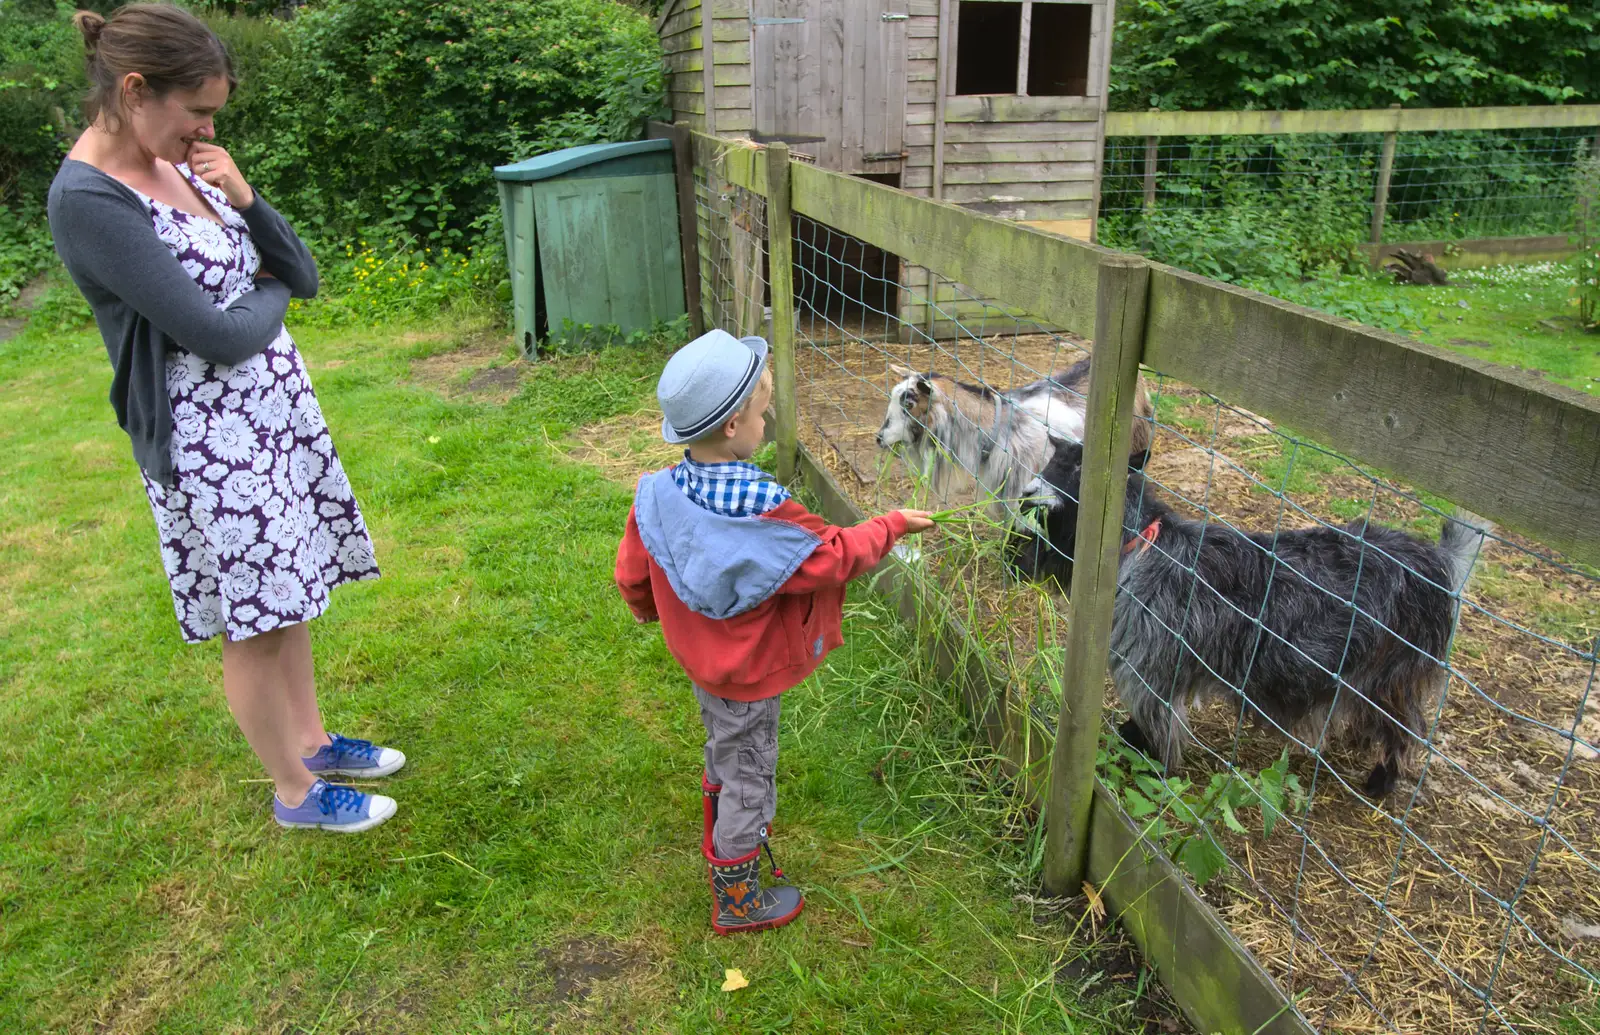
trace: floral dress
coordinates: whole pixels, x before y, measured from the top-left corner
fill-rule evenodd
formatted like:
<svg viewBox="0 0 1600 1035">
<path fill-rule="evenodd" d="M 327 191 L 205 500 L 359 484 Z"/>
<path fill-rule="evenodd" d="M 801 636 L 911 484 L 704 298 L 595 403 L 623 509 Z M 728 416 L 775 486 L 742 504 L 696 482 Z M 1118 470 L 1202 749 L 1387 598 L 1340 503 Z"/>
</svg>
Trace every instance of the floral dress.
<svg viewBox="0 0 1600 1035">
<path fill-rule="evenodd" d="M 174 420 L 172 451 L 175 486 L 168 489 L 144 475 L 145 485 L 159 531 L 162 557 L 183 638 L 195 644 L 225 633 L 230 642 L 316 618 L 328 608 L 330 590 L 345 582 L 378 577 L 372 541 L 330 437 L 302 359 L 286 329 L 262 353 L 234 366 L 213 364 L 176 345 L 167 357 L 166 379 Z M 261 260 L 243 219 L 228 203 L 224 194 L 179 165 L 178 169 L 207 200 L 223 222 L 184 212 L 144 195 L 156 233 L 218 308 L 225 308 L 252 288 Z"/>
</svg>

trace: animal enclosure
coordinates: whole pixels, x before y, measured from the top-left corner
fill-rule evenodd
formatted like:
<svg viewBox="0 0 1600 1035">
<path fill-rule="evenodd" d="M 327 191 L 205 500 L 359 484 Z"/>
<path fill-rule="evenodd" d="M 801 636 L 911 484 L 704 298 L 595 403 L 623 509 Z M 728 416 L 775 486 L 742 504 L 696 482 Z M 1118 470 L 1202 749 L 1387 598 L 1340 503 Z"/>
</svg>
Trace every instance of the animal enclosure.
<svg viewBox="0 0 1600 1035">
<path fill-rule="evenodd" d="M 1595 692 L 1600 612 L 1600 535 L 1591 518 L 1600 499 L 1600 407 L 1581 395 L 1236 289 L 789 160 L 784 151 L 695 135 L 692 196 L 703 321 L 773 340 L 781 474 L 801 473 L 848 510 L 965 508 L 895 566 L 932 651 L 951 656 L 980 728 L 1008 761 L 997 773 L 1044 802 L 1046 886 L 1073 893 L 1084 878 L 1100 890 L 1202 1031 L 1552 1032 L 1569 1015 L 1595 1022 L 1600 965 L 1600 721 Z M 1106 680 L 1115 567 L 1123 554 L 1116 456 L 1132 414 L 1133 362 L 1154 394 L 1148 485 L 1187 518 L 1264 535 L 1273 571 L 1292 577 L 1271 544 L 1293 528 L 1338 528 L 1358 552 L 1375 550 L 1364 529 L 1384 525 L 1433 543 L 1456 503 L 1497 523 L 1458 599 L 1459 625 L 1438 663 L 1447 681 L 1408 743 L 1415 760 L 1389 795 L 1373 801 L 1361 792 L 1369 762 L 1324 721 L 1277 729 L 1247 696 L 1187 713 L 1185 765 L 1166 776 L 1119 744 L 1120 703 Z M 1008 573 L 1007 522 L 982 516 L 971 480 L 933 483 L 876 446 L 899 366 L 941 373 L 995 393 L 1048 377 L 1086 356 L 1095 357 L 1084 405 L 1086 466 L 1082 509 L 1111 515 L 1110 523 L 1079 522 L 1072 598 Z M 1132 890 L 1130 870 L 1157 873 L 1174 859 L 1248 956 L 1180 949 L 1172 917 Z M 1084 840 L 1131 817 L 1147 839 L 1128 859 Z M 1080 743 L 1085 716 L 1094 718 L 1087 751 L 1050 756 L 1052 743 Z M 1251 956 L 1271 978 L 1263 992 L 1250 984 Z M 1328 612 L 1363 619 L 1350 601 L 1329 600 Z M 1355 695 L 1339 661 L 1324 674 Z M 1256 635 L 1294 642 L 1256 619 Z M 1203 634 L 1187 624 L 1168 631 L 1181 640 Z"/>
</svg>

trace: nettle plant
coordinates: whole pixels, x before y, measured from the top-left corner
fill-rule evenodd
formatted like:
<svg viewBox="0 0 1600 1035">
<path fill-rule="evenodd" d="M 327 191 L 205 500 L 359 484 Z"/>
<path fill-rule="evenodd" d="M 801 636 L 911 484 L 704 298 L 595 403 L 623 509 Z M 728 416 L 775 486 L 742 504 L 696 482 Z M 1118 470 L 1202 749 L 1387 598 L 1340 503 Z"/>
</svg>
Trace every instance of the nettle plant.
<svg viewBox="0 0 1600 1035">
<path fill-rule="evenodd" d="M 1270 837 L 1282 817 L 1303 813 L 1308 800 L 1296 775 L 1290 772 L 1287 749 L 1273 765 L 1256 773 L 1236 768 L 1213 774 L 1203 788 L 1187 779 L 1163 775 L 1155 763 L 1110 735 L 1103 743 L 1096 761 L 1101 780 L 1118 795 L 1124 809 L 1141 828 L 1142 833 L 1190 876 L 1197 887 L 1205 886 L 1227 866 L 1227 856 L 1210 831 L 1217 822 L 1238 835 L 1250 833 L 1245 821 L 1254 809 L 1264 837 Z"/>
</svg>

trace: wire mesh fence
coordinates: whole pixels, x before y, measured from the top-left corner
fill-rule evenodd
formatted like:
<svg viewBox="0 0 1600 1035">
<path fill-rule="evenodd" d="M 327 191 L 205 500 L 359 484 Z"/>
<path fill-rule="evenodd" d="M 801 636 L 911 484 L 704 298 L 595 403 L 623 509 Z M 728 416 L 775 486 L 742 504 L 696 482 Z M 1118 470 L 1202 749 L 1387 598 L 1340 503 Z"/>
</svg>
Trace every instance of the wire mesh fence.
<svg viewBox="0 0 1600 1035">
<path fill-rule="evenodd" d="M 1445 502 L 1411 490 L 1223 400 L 1146 369 L 1142 438 L 1150 450 L 1126 524 L 1099 778 L 1189 877 L 1317 1031 L 1440 1032 L 1600 1031 L 1600 685 L 1600 573 L 1500 530 L 1441 551 L 1453 513 Z M 1059 707 L 1071 551 L 1056 506 L 1074 502 L 1060 444 L 1080 436 L 1090 343 L 803 215 L 793 217 L 798 439 L 865 512 L 913 506 L 954 511 L 939 533 L 904 553 L 925 601 L 955 620 L 1034 722 L 1048 730 Z M 756 334 L 768 308 L 762 199 L 696 169 L 707 324 Z M 1168 726 L 1182 739 L 1184 760 L 1167 772 L 1126 741 L 1157 743 Z M 1449 560 L 1467 551 L 1473 572 L 1464 588 L 1453 579 Z M 1029 543 L 1056 564 L 1029 565 Z M 1372 780 L 1384 759 L 1395 761 L 1386 779 Z"/>
<path fill-rule="evenodd" d="M 1132 245 L 1175 221 L 1192 230 L 1195 220 L 1248 219 L 1252 212 L 1309 239 L 1336 239 L 1356 243 L 1369 240 L 1384 137 L 1378 133 L 1342 135 L 1114 138 L 1106 139 L 1100 231 L 1104 243 Z M 1384 219 L 1385 241 L 1447 240 L 1557 234 L 1567 232 L 1572 218 L 1574 163 L 1594 147 L 1594 128 L 1397 133 Z"/>
</svg>

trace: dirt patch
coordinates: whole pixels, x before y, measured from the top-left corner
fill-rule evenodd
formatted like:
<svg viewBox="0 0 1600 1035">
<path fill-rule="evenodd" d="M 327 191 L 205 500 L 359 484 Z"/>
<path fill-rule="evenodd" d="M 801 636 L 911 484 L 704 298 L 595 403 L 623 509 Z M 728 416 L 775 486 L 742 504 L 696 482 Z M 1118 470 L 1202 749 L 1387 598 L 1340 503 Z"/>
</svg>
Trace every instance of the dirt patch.
<svg viewBox="0 0 1600 1035">
<path fill-rule="evenodd" d="M 525 1000 L 538 1012 L 544 1014 L 544 1031 L 581 1033 L 592 1029 L 595 1018 L 605 1016 L 609 1030 L 634 1030 L 638 1016 L 649 1011 L 668 995 L 659 956 L 639 941 L 620 942 L 603 935 L 572 937 L 537 952 L 524 991 Z"/>
<path fill-rule="evenodd" d="M 1308 812 L 1270 838 L 1219 832 L 1235 865 L 1202 892 L 1311 1021 L 1332 1030 L 1449 1033 L 1554 1030 L 1553 1012 L 1565 1006 L 1593 1010 L 1598 990 L 1577 968 L 1600 973 L 1600 941 L 1572 937 L 1578 926 L 1600 924 L 1600 756 L 1595 739 L 1600 702 L 1592 652 L 1600 626 L 1600 580 L 1516 535 L 1485 548 L 1452 655 L 1453 677 L 1439 709 L 1432 742 L 1419 751 L 1415 778 L 1378 808 L 1357 794 L 1366 761 L 1335 745 L 1292 761 L 1303 786 L 1314 790 Z M 1174 507 L 1255 532 L 1370 519 L 1433 540 L 1440 522 L 1408 491 L 1279 434 L 1271 423 L 1183 385 L 1165 381 L 1150 472 Z M 801 439 L 864 511 L 878 512 L 913 503 L 935 508 L 961 505 L 976 498 L 969 478 L 940 487 L 920 483 L 875 444 L 896 362 L 1002 388 L 1038 378 L 1083 356 L 1086 343 L 1065 336 L 1017 335 L 913 346 L 881 342 L 812 343 L 796 356 Z M 922 545 L 925 583 L 977 633 L 989 658 L 1047 715 L 1060 706 L 1050 684 L 1068 627 L 1065 600 L 1007 580 L 1000 559 L 1000 530 L 975 524 L 957 534 L 949 527 Z M 1191 712 L 1193 738 L 1182 775 L 1202 786 L 1230 762 L 1250 771 L 1270 766 L 1285 745 L 1280 736 L 1238 727 L 1236 707 Z M 1107 709 L 1121 707 L 1108 685 Z"/>
<path fill-rule="evenodd" d="M 512 357 L 512 348 L 509 337 L 497 331 L 478 331 L 462 339 L 457 347 L 421 358 L 412 362 L 412 380 L 452 399 L 466 399 L 503 404 L 515 395 L 528 368 L 523 361 Z M 403 337 L 400 344 L 416 344 L 444 340 L 440 335 L 422 335 L 409 342 Z"/>
<path fill-rule="evenodd" d="M 554 983 L 553 994 L 555 1000 L 566 1002 L 588 1000 L 593 996 L 596 985 L 626 977 L 631 971 L 649 967 L 649 961 L 641 948 L 624 944 L 602 936 L 588 938 L 570 938 L 553 948 L 541 949 L 537 957 Z"/>
</svg>

